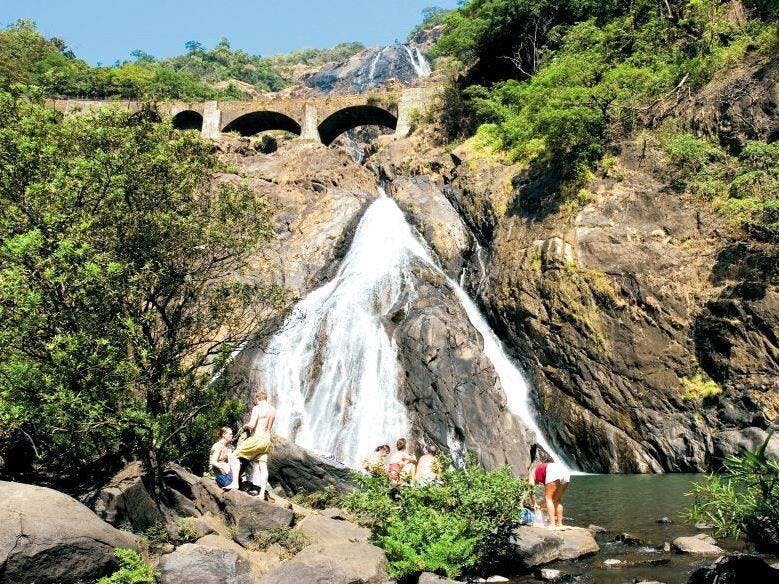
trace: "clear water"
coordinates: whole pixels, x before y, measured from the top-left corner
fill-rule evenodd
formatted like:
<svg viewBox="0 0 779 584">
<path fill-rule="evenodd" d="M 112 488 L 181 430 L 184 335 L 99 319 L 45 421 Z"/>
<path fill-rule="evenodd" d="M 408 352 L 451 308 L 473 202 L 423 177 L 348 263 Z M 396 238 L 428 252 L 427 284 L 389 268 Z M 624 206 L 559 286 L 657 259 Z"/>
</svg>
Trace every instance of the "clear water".
<svg viewBox="0 0 779 584">
<path fill-rule="evenodd" d="M 583 527 L 594 524 L 604 527 L 610 533 L 599 538 L 600 552 L 596 556 L 573 562 L 559 562 L 549 565 L 571 575 L 581 575 L 578 581 L 584 584 L 617 584 L 645 580 L 653 580 L 670 584 L 684 584 L 694 569 L 711 564 L 713 559 L 663 552 L 663 544 L 681 536 L 694 535 L 702 532 L 684 520 L 683 514 L 692 502 L 686 495 L 694 481 L 700 480 L 701 475 L 689 474 L 667 474 L 663 475 L 596 475 L 574 476 L 564 496 L 565 515 L 569 524 Z M 631 546 L 620 543 L 609 543 L 615 534 L 626 532 L 644 541 L 644 545 Z M 718 539 L 718 545 L 727 550 L 744 550 L 744 542 Z M 606 568 L 602 562 L 611 558 L 633 564 L 617 568 Z M 538 581 L 528 577 L 512 580 L 523 584 Z M 656 523 L 661 517 L 667 517 L 674 522 L 668 525 Z"/>
<path fill-rule="evenodd" d="M 316 452 L 332 454 L 349 465 L 355 466 L 379 444 L 390 443 L 408 434 L 409 425 L 405 408 L 398 398 L 398 371 L 397 348 L 384 327 L 385 318 L 401 304 L 410 302 L 415 294 L 412 270 L 414 264 L 427 266 L 444 275 L 417 233 L 413 231 L 394 201 L 384 195 L 371 204 L 358 225 L 352 244 L 334 279 L 304 297 L 253 367 L 252 386 L 265 388 L 277 410 L 276 433 Z M 551 448 L 536 424 L 530 402 L 529 387 L 521 372 L 506 354 L 499 340 L 461 286 L 447 276 L 449 283 L 475 329 L 483 336 L 485 356 L 492 362 L 506 395 L 508 408 L 535 433 L 537 441 L 558 461 L 563 461 Z M 449 447 L 456 459 L 462 456 L 462 447 L 450 433 Z"/>
</svg>

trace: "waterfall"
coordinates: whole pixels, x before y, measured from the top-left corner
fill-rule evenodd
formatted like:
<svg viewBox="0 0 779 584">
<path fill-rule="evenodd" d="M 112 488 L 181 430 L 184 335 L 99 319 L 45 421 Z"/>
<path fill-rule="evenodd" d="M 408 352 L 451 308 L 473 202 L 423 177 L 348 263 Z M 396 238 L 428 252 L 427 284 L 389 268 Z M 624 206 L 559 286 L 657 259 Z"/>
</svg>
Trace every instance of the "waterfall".
<svg viewBox="0 0 779 584">
<path fill-rule="evenodd" d="M 397 347 L 385 329 L 384 318 L 402 302 L 408 303 L 415 295 L 412 271 L 413 263 L 422 263 L 445 275 L 393 200 L 382 195 L 369 206 L 359 224 L 350 248 L 333 280 L 308 294 L 299 302 L 282 328 L 272 339 L 264 356 L 260 356 L 253 384 L 264 387 L 277 408 L 276 432 L 302 446 L 321 452 L 330 453 L 354 467 L 375 446 L 408 434 L 409 424 L 405 408 L 398 398 L 398 370 Z M 506 354 L 501 343 L 459 283 L 445 276 L 475 329 L 483 336 L 485 356 L 491 361 L 506 394 L 508 408 L 535 432 L 537 442 L 558 461 L 563 461 L 550 447 L 534 420 L 527 383 L 522 374 Z M 462 457 L 462 448 L 451 431 L 447 441 L 454 457 Z"/>
<path fill-rule="evenodd" d="M 424 56 L 421 52 L 418 47 L 414 47 L 413 49 L 407 45 L 403 45 L 411 64 L 415 72 L 418 77 L 429 77 L 432 71 L 429 64 Z"/>
<path fill-rule="evenodd" d="M 373 59 L 370 66 L 368 83 L 370 84 L 374 79 L 377 65 L 380 59 L 386 48 L 387 47 L 382 47 L 377 53 Z"/>
</svg>

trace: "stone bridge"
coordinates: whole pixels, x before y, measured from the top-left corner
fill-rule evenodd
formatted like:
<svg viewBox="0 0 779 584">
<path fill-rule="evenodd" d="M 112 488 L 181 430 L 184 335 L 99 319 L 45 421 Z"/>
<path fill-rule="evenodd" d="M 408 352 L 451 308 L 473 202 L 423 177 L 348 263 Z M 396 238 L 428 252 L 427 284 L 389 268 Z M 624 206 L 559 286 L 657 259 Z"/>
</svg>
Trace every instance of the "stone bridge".
<svg viewBox="0 0 779 584">
<path fill-rule="evenodd" d="M 298 135 L 303 139 L 316 140 L 328 145 L 343 132 L 363 125 L 377 125 L 394 129 L 397 135 L 405 136 L 410 132 L 415 112 L 422 112 L 430 107 L 437 88 L 429 85 L 398 90 L 354 95 L 335 95 L 311 98 L 269 97 L 250 101 L 165 102 L 158 105 L 159 111 L 172 117 L 172 122 L 178 129 L 198 129 L 205 138 L 216 139 L 224 132 L 236 132 L 247 137 L 268 130 L 284 130 Z M 135 110 L 140 106 L 140 102 L 132 101 L 80 100 L 53 100 L 54 108 L 64 113 L 93 110 L 106 105 L 117 105 Z"/>
</svg>

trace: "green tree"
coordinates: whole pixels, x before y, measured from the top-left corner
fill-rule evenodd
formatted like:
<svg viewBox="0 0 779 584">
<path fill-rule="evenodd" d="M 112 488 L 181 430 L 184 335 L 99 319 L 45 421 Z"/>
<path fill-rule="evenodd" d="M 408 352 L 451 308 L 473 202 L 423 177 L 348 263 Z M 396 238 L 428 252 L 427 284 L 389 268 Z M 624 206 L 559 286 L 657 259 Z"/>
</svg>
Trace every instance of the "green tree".
<svg viewBox="0 0 779 584">
<path fill-rule="evenodd" d="M 217 164 L 210 147 L 194 133 L 177 132 L 148 108 L 136 113 L 111 109 L 63 118 L 33 100 L 0 94 L 0 285 L 0 433 L 5 441 L 13 431 L 27 433 L 37 448 L 41 470 L 64 479 L 109 466 L 119 454 L 139 456 L 153 469 L 172 458 L 197 467 L 214 427 L 238 418 L 242 405 L 228 398 L 229 378 L 214 375 L 240 345 L 263 334 L 266 318 L 285 306 L 284 292 L 240 276 L 249 257 L 271 237 L 266 204 L 244 188 L 210 185 Z"/>
</svg>

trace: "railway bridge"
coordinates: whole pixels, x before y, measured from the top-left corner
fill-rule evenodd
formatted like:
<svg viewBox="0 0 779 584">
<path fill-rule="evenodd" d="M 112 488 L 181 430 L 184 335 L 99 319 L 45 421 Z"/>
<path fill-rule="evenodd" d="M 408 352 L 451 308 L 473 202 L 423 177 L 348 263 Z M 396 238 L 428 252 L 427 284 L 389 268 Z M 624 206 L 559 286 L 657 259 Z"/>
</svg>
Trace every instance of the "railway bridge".
<svg viewBox="0 0 779 584">
<path fill-rule="evenodd" d="M 270 95 L 266 98 L 247 101 L 165 102 L 158 105 L 160 112 L 171 116 L 173 125 L 181 130 L 190 129 L 199 130 L 204 138 L 217 139 L 222 133 L 233 132 L 248 136 L 269 130 L 284 130 L 298 135 L 301 139 L 315 140 L 328 145 L 345 131 L 364 125 L 377 125 L 394 129 L 397 135 L 405 136 L 410 132 L 415 113 L 427 110 L 431 106 L 437 87 L 429 85 L 390 91 L 351 95 L 336 95 L 308 98 L 297 98 Z M 54 108 L 66 114 L 92 110 L 109 104 L 122 106 L 134 110 L 140 108 L 141 102 L 129 100 L 119 101 L 66 99 L 53 101 Z"/>
</svg>

